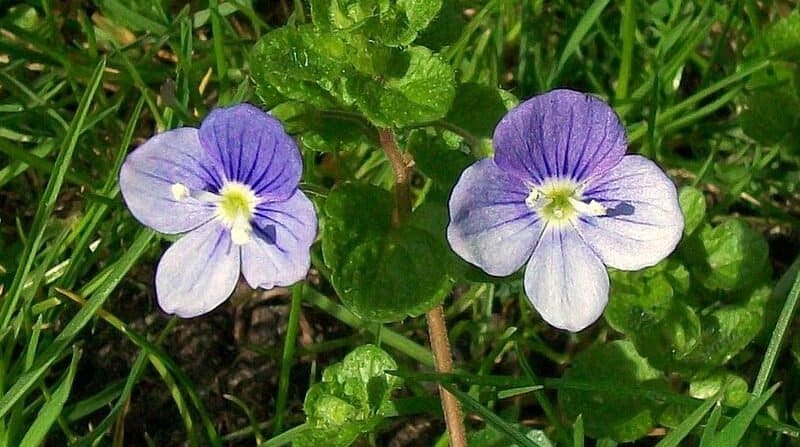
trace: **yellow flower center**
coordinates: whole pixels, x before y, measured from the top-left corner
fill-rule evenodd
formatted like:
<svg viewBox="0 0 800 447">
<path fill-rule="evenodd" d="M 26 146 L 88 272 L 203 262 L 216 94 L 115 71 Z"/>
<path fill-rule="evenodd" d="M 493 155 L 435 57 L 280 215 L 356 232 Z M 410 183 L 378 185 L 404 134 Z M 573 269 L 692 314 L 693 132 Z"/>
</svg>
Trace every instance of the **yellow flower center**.
<svg viewBox="0 0 800 447">
<path fill-rule="evenodd" d="M 223 186 L 219 192 L 220 197 L 217 203 L 216 215 L 226 227 L 230 228 L 232 241 L 239 245 L 247 243 L 250 239 L 250 234 L 252 230 L 250 222 L 254 214 L 258 199 L 250 187 L 244 184 L 236 182 L 228 182 Z"/>
<path fill-rule="evenodd" d="M 526 204 L 540 215 L 546 223 L 560 226 L 575 222 L 579 216 L 604 216 L 607 210 L 598 202 L 594 200 L 585 203 L 582 196 L 583 186 L 570 179 L 557 179 L 548 181 L 532 188 L 526 200 Z"/>
</svg>

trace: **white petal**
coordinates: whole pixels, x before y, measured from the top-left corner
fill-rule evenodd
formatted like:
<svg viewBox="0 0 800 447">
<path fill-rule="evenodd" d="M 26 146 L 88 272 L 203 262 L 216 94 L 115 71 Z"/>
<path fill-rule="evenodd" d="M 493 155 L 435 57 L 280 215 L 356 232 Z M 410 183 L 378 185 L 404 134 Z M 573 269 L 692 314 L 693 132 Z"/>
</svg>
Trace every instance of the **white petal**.
<svg viewBox="0 0 800 447">
<path fill-rule="evenodd" d="M 623 270 L 635 270 L 654 265 L 669 255 L 675 248 L 681 237 L 684 224 L 674 184 L 656 164 L 641 156 L 631 155 L 623 157 L 620 163 L 600 178 L 595 180 L 584 193 L 584 197 L 597 201 L 605 207 L 607 213 L 603 216 L 582 218 L 576 226 L 581 236 L 601 258 L 606 265 Z"/>
<path fill-rule="evenodd" d="M 543 226 L 537 215 L 525 203 L 530 192 L 523 182 L 499 169 L 492 159 L 485 159 L 475 163 L 464 171 L 453 190 L 449 201 L 450 221 L 447 230 L 447 237 L 451 247 L 459 256 L 490 274 L 497 276 L 507 276 L 518 270 L 529 257 L 542 230 Z"/>
<path fill-rule="evenodd" d="M 216 221 L 211 221 L 188 233 L 172 245 L 163 255 L 158 265 L 156 275 L 156 291 L 159 304 L 165 312 L 187 318 L 207 313 L 223 303 L 232 293 L 239 278 L 240 266 L 240 249 L 231 242 L 229 233 Z"/>
<path fill-rule="evenodd" d="M 544 320 L 553 326 L 575 332 L 580 331 L 597 320 L 601 315 L 608 301 L 609 279 L 603 263 L 572 228 L 557 229 L 549 227 L 544 232 L 525 270 L 524 285 L 528 298 Z"/>
<path fill-rule="evenodd" d="M 278 286 L 288 286 L 304 279 L 310 267 L 310 247 L 315 239 L 317 231 L 317 219 L 313 203 L 299 189 L 287 201 L 259 204 L 253 224 L 253 232 L 251 240 L 242 247 L 242 274 L 251 287 L 268 289 Z"/>
</svg>

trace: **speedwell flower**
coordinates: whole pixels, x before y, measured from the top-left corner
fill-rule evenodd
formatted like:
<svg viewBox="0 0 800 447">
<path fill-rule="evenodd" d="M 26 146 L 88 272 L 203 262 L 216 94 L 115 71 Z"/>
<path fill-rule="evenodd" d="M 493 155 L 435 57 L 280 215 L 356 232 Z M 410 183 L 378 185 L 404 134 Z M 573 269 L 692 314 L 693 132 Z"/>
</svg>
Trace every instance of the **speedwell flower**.
<svg viewBox="0 0 800 447">
<path fill-rule="evenodd" d="M 509 112 L 500 122 L 494 132 L 495 157 L 478 161 L 463 172 L 450 197 L 450 222 L 446 235 L 453 250 L 467 261 L 496 276 L 510 275 L 527 262 L 524 277 L 524 289 L 533 306 L 551 326 L 578 332 L 599 318 L 608 300 L 609 279 L 604 265 L 623 270 L 637 270 L 655 264 L 674 251 L 683 230 L 683 218 L 678 204 L 675 186 L 660 168 L 644 157 L 625 154 L 627 144 L 625 131 L 612 108 L 597 98 L 569 90 L 556 90 L 528 100 Z"/>
<path fill-rule="evenodd" d="M 210 311 L 226 300 L 233 291 L 241 272 L 250 287 L 270 288 L 290 285 L 304 278 L 310 266 L 310 247 L 316 235 L 317 219 L 312 203 L 298 188 L 303 163 L 297 147 L 278 121 L 252 105 L 241 104 L 232 107 L 215 109 L 204 120 L 199 129 L 183 127 L 156 135 L 132 152 L 123 164 L 120 175 L 120 188 L 128 208 L 141 223 L 162 233 L 171 234 L 186 233 L 164 253 L 158 265 L 155 279 L 158 302 L 165 311 L 183 317 L 193 317 Z"/>
</svg>

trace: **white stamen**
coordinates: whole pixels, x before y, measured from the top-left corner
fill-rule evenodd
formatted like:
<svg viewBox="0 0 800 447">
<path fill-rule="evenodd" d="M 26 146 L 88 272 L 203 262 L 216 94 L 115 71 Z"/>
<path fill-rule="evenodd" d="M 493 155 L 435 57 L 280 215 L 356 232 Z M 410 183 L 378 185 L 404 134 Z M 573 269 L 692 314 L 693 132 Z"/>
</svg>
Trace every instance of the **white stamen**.
<svg viewBox="0 0 800 447">
<path fill-rule="evenodd" d="M 591 200 L 589 203 L 583 202 L 573 198 L 569 198 L 569 201 L 576 211 L 582 215 L 593 216 L 602 216 L 606 215 L 606 208 L 596 200 Z"/>
<path fill-rule="evenodd" d="M 171 192 L 173 197 L 176 201 L 180 201 L 184 199 L 190 195 L 189 189 L 184 185 L 180 183 L 176 183 L 170 186 Z"/>
<path fill-rule="evenodd" d="M 539 190 L 534 188 L 531 191 L 525 201 L 527 206 L 531 209 L 536 210 L 540 208 L 544 205 L 541 201 L 543 194 Z"/>
<path fill-rule="evenodd" d="M 236 225 L 231 228 L 231 239 L 234 244 L 239 245 L 244 245 L 250 241 L 250 236 L 251 230 L 249 225 Z"/>
</svg>

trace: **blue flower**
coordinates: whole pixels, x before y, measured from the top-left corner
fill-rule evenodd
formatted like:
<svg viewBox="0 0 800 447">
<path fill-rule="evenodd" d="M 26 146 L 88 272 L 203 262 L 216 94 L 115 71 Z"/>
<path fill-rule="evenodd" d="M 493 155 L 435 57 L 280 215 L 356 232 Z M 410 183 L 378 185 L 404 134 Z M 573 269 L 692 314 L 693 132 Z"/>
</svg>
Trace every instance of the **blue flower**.
<svg viewBox="0 0 800 447">
<path fill-rule="evenodd" d="M 524 275 L 524 289 L 533 306 L 550 325 L 573 331 L 582 330 L 600 317 L 608 301 L 609 279 L 604 265 L 623 270 L 636 270 L 656 264 L 674 250 L 682 234 L 683 221 L 674 184 L 655 163 L 638 155 L 625 155 L 627 144 L 625 130 L 611 107 L 597 98 L 569 90 L 555 90 L 523 102 L 504 117 L 494 131 L 495 157 L 478 161 L 463 172 L 452 193 L 449 204 L 450 216 L 447 236 L 453 250 L 464 259 L 494 276 L 508 276 L 527 263 Z"/>
<path fill-rule="evenodd" d="M 241 273 L 252 288 L 269 288 L 289 285 L 304 279 L 310 266 L 310 246 L 316 237 L 317 219 L 312 202 L 297 188 L 302 170 L 302 161 L 297 146 L 276 119 L 248 103 L 231 107 L 215 109 L 205 118 L 199 129 L 186 127 L 173 130 L 154 136 L 131 153 L 124 162 L 120 175 L 120 189 L 130 211 L 141 223 L 159 232 L 169 234 L 186 233 L 164 253 L 158 264 L 155 281 L 159 305 L 167 312 L 183 317 L 193 317 L 210 311 L 226 300 L 232 293 Z"/>
</svg>

